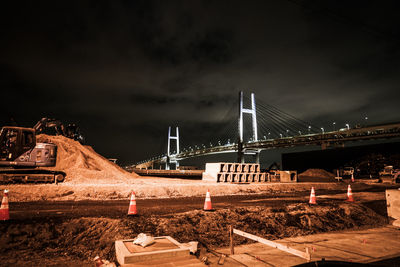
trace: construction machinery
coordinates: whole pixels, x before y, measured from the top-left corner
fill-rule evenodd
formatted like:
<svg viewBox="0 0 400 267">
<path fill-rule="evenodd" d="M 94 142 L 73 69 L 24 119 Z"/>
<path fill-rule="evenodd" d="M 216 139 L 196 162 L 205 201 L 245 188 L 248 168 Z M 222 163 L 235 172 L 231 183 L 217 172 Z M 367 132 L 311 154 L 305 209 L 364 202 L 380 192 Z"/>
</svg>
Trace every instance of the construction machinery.
<svg viewBox="0 0 400 267">
<path fill-rule="evenodd" d="M 55 119 L 43 117 L 41 120 L 37 122 L 33 128 L 35 130 L 36 134 L 47 133 L 49 133 L 52 129 L 52 134 L 65 136 L 76 141 L 79 141 L 82 145 L 84 142 L 84 138 L 82 135 L 78 126 L 72 123 L 65 125 L 60 121 Z"/>
<path fill-rule="evenodd" d="M 344 167 L 342 172 L 342 176 L 346 178 L 351 178 L 353 176 L 354 178 L 355 172 L 355 171 L 353 167 Z"/>
<path fill-rule="evenodd" d="M 4 126 L 0 132 L 0 182 L 6 183 L 15 182 L 60 182 L 64 181 L 66 174 L 65 172 L 47 169 L 44 167 L 52 167 L 56 165 L 57 151 L 57 145 L 50 143 L 36 143 L 36 129 L 31 128 Z"/>
<path fill-rule="evenodd" d="M 383 183 L 400 183 L 400 169 L 394 169 L 392 165 L 386 165 L 383 170 L 379 172 L 379 181 Z"/>
</svg>

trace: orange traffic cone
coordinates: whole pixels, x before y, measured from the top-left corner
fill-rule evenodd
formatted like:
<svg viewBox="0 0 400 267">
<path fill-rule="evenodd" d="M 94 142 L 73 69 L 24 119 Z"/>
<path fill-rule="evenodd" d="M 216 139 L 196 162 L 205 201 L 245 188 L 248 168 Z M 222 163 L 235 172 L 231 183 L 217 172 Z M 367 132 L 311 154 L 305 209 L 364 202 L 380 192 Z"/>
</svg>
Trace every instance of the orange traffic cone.
<svg viewBox="0 0 400 267">
<path fill-rule="evenodd" d="M 313 188 L 312 186 L 311 191 L 310 197 L 309 204 L 317 204 L 316 199 L 316 197 L 314 187 Z"/>
<path fill-rule="evenodd" d="M 351 182 L 352 182 L 356 181 L 354 180 L 354 176 L 352 172 L 351 177 Z"/>
<path fill-rule="evenodd" d="M 4 197 L 3 197 L 0 209 L 0 220 L 9 220 L 9 209 L 8 198 L 8 194 L 9 190 L 5 189 L 4 192 Z"/>
<path fill-rule="evenodd" d="M 135 193 L 133 192 L 132 192 L 130 201 L 128 213 L 127 215 L 137 215 L 136 201 L 135 197 Z"/>
<path fill-rule="evenodd" d="M 347 196 L 347 201 L 352 202 L 354 202 L 354 200 L 351 187 L 349 183 L 348 187 Z"/>
<path fill-rule="evenodd" d="M 207 191 L 204 205 L 204 211 L 213 211 L 212 206 L 210 195 L 210 193 L 208 189 Z"/>
</svg>

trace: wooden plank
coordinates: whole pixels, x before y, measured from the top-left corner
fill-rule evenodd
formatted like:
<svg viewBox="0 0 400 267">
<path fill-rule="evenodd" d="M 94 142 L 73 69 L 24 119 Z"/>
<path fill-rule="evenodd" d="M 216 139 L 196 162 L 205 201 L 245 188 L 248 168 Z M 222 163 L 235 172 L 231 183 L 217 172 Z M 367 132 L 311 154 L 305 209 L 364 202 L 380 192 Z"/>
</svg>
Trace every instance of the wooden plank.
<svg viewBox="0 0 400 267">
<path fill-rule="evenodd" d="M 242 231 L 235 229 L 233 229 L 233 233 L 247 238 L 261 243 L 278 249 L 289 253 L 305 259 L 310 260 L 311 256 L 307 249 L 306 248 L 306 252 L 303 252 L 289 247 L 285 245 L 262 238 Z"/>
<path fill-rule="evenodd" d="M 230 244 L 230 251 L 231 255 L 234 255 L 234 251 L 233 236 L 233 228 L 231 224 L 229 227 Z"/>
</svg>

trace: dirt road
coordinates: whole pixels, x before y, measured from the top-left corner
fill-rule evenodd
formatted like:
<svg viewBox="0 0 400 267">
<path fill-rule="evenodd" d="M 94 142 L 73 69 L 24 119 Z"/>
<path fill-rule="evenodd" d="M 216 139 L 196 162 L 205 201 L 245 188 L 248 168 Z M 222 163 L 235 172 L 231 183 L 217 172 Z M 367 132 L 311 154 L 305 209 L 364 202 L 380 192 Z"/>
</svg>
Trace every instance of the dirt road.
<svg viewBox="0 0 400 267">
<path fill-rule="evenodd" d="M 21 221 L 30 219 L 51 218 L 55 217 L 67 219 L 85 217 L 100 217 L 117 219 L 126 217 L 129 204 L 129 200 L 116 200 L 112 201 L 45 201 L 10 203 L 10 213 L 13 220 Z M 308 192 L 298 192 L 296 193 L 288 193 L 271 196 L 270 194 L 252 195 L 218 196 L 212 196 L 212 204 L 215 209 L 245 207 L 253 206 L 276 207 L 293 203 L 300 203 L 307 202 L 309 196 Z M 194 210 L 202 210 L 205 198 L 195 197 L 187 198 L 153 199 L 137 199 L 137 203 L 138 213 L 143 216 L 156 215 L 162 215 L 178 213 Z M 379 214 L 386 216 L 386 212 L 384 200 L 384 191 L 381 189 L 371 188 L 369 193 L 365 192 L 362 193 L 354 192 L 356 200 L 368 206 Z M 345 191 L 319 190 L 318 193 L 319 197 L 318 202 L 324 204 L 339 202 L 346 199 Z"/>
</svg>

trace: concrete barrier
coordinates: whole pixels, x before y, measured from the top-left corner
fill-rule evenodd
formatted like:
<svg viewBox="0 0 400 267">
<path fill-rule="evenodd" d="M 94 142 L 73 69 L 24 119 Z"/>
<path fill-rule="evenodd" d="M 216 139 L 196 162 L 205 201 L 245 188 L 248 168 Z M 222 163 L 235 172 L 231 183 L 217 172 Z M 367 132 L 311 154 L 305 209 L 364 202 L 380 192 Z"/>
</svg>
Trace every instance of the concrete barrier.
<svg viewBox="0 0 400 267">
<path fill-rule="evenodd" d="M 386 196 L 387 208 L 388 216 L 396 220 L 393 223 L 394 226 L 400 227 L 400 190 L 396 189 L 390 189 L 386 190 Z"/>
<path fill-rule="evenodd" d="M 297 182 L 297 171 L 280 171 L 280 182 Z"/>
<path fill-rule="evenodd" d="M 207 163 L 205 170 L 202 175 L 202 179 L 206 181 L 225 182 L 245 183 L 252 182 L 264 182 L 270 179 L 265 179 L 266 174 L 260 172 L 260 164 L 248 163 Z"/>
</svg>

